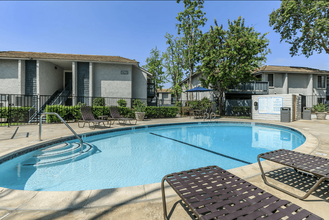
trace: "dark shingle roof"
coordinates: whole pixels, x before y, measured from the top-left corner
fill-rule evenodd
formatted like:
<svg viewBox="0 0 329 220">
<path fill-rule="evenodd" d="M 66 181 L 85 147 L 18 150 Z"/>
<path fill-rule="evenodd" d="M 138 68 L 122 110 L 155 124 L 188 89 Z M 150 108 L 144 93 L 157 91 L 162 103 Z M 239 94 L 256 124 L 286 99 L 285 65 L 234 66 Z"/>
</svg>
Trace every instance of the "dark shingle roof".
<svg viewBox="0 0 329 220">
<path fill-rule="evenodd" d="M 32 59 L 55 59 L 62 60 L 83 61 L 93 61 L 106 62 L 125 63 L 138 64 L 139 62 L 129 59 L 118 56 L 114 56 L 94 55 L 90 55 L 68 54 L 52 53 L 38 52 L 31 52 L 9 51 L 0 51 L 0 58 L 11 58 Z"/>
</svg>

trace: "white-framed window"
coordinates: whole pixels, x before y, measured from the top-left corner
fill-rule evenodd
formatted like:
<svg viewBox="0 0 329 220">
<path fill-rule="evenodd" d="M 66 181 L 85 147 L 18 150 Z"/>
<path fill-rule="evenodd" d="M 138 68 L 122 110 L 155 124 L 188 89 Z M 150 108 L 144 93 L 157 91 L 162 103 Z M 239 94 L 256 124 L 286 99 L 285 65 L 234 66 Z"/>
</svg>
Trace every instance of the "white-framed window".
<svg viewBox="0 0 329 220">
<path fill-rule="evenodd" d="M 321 89 L 325 89 L 326 87 L 325 83 L 326 85 L 326 76 L 323 75 L 321 76 L 322 75 L 318 76 L 318 88 Z"/>
<path fill-rule="evenodd" d="M 274 87 L 274 74 L 268 74 L 268 77 L 269 87 Z"/>
</svg>

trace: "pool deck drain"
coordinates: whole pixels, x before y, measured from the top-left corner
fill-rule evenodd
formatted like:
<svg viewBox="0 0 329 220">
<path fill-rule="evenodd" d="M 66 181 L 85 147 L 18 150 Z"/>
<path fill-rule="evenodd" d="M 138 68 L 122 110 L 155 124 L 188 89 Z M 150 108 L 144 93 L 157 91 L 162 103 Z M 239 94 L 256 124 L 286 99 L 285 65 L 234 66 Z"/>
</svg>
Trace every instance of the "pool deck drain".
<svg viewBox="0 0 329 220">
<path fill-rule="evenodd" d="M 161 197 L 160 183 L 112 189 L 58 192 L 28 191 L 6 189 L 0 187 L 0 220 L 13 219 L 130 219 L 163 219 Z M 246 179 L 253 184 L 260 187 L 274 195 L 282 199 L 288 200 L 326 219 L 329 219 L 327 211 L 329 208 L 329 183 L 327 182 L 320 186 L 318 191 L 304 202 L 287 195 L 264 184 L 261 178 L 259 169 L 257 164 L 251 164 L 229 170 L 234 174 L 242 178 Z M 314 120 L 308 121 L 303 120 L 291 123 L 283 123 L 270 121 L 229 119 L 223 118 L 215 121 L 258 122 L 287 126 L 298 130 L 305 135 L 306 141 L 302 146 L 296 149 L 298 151 L 329 158 L 329 120 L 321 121 Z M 10 139 L 9 135 L 4 138 L 0 139 L 0 157 L 19 149 L 38 143 L 38 126 L 34 125 L 20 126 L 14 139 Z M 171 216 L 169 220 L 178 220 L 193 219 L 185 210 L 179 199 L 171 189 L 167 188 L 165 194 L 169 196 L 168 203 L 168 210 Z M 42 134 L 43 140 L 49 140 L 72 135 L 69 131 L 63 124 L 44 124 Z M 192 122 L 203 122 L 199 119 L 179 118 L 173 119 L 157 119 L 138 122 L 137 125 L 143 125 Z M 279 172 L 283 167 L 267 161 L 264 164 L 265 171 Z M 68 124 L 79 134 L 91 132 L 90 128 L 78 128 L 77 123 Z M 16 128 L 0 127 L 0 137 L 9 133 L 13 134 Z M 285 188 L 297 193 L 301 191 L 280 182 Z M 15 138 L 27 133 L 29 132 L 28 138 Z M 111 129 L 130 126 L 124 126 L 115 124 Z M 301 177 L 298 181 L 302 182 L 305 181 L 305 177 Z M 99 127 L 95 131 L 104 129 L 105 128 Z M 272 179 L 272 182 L 278 181 Z"/>
</svg>

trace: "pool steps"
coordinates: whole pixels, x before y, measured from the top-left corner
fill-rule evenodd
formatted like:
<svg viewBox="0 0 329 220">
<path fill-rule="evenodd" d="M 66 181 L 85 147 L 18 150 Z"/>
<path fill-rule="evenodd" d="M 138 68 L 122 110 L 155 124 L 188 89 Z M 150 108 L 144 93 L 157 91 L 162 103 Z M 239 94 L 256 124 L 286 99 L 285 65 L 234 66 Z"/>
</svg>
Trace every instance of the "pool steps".
<svg viewBox="0 0 329 220">
<path fill-rule="evenodd" d="M 53 151 L 61 150 L 66 148 L 70 148 L 70 145 L 67 143 L 64 143 L 57 145 L 47 148 L 43 150 L 40 151 L 44 152 Z"/>
<path fill-rule="evenodd" d="M 72 145 L 64 146 L 66 147 L 55 149 L 57 150 L 47 151 L 43 151 L 39 153 L 41 154 L 35 155 L 34 156 L 34 157 L 41 158 L 45 158 L 52 157 L 60 155 L 64 156 L 64 154 L 71 154 L 76 152 L 80 152 L 81 151 L 80 144 L 78 143 L 72 143 Z M 46 153 L 43 153 L 44 152 Z"/>
<path fill-rule="evenodd" d="M 55 145 L 53 149 L 51 149 L 57 153 L 51 153 L 46 151 L 46 156 L 43 155 L 45 154 L 37 155 L 36 155 L 23 162 L 23 166 L 26 167 L 37 167 L 48 166 L 59 165 L 69 163 L 75 161 L 80 160 L 90 155 L 94 152 L 94 148 L 91 144 L 87 143 L 84 143 L 83 148 L 83 152 L 81 152 L 80 143 L 75 143 L 69 144 L 65 143 L 68 145 L 59 144 L 62 145 L 57 147 Z M 66 149 L 62 151 L 57 150 L 61 148 L 62 148 Z M 72 152 L 71 149 L 75 149 Z M 69 150 L 67 147 L 70 146 Z"/>
</svg>

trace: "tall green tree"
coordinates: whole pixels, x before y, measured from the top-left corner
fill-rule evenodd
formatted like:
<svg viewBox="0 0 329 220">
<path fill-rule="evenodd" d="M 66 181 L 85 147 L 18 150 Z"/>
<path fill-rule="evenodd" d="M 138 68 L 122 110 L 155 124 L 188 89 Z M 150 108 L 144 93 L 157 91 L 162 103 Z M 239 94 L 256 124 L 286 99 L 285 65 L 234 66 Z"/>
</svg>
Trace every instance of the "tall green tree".
<svg viewBox="0 0 329 220">
<path fill-rule="evenodd" d="M 262 35 L 260 32 L 255 31 L 253 27 L 246 27 L 243 19 L 240 17 L 232 22 L 228 21 L 229 28 L 225 31 L 222 26 L 218 26 L 216 19 L 215 22 L 215 27 L 211 26 L 209 32 L 205 33 L 201 39 L 198 45 L 200 48 L 201 65 L 199 69 L 202 73 L 201 82 L 204 87 L 209 87 L 213 89 L 219 111 L 221 115 L 223 107 L 223 99 L 225 91 L 241 83 L 249 82 L 256 79 L 252 74 L 252 72 L 260 67 L 266 60 L 266 56 L 270 51 L 267 49 L 269 40 L 265 37 L 267 33 Z"/>
<path fill-rule="evenodd" d="M 313 55 L 313 51 L 320 53 L 324 50 L 329 55 L 329 47 L 328 43 L 329 33 L 329 0 L 282 0 L 281 4 L 279 9 L 273 11 L 269 16 L 269 23 L 277 33 L 280 33 L 281 37 L 281 42 L 284 41 L 291 44 L 290 52 L 291 56 L 300 55 L 299 51 L 307 57 Z"/>
<path fill-rule="evenodd" d="M 196 66 L 199 61 L 199 53 L 197 45 L 198 40 L 201 38 L 202 34 L 201 30 L 199 28 L 204 26 L 207 20 L 208 19 L 204 17 L 206 13 L 202 11 L 204 0 L 197 0 L 193 1 L 189 0 L 183 0 L 185 8 L 183 12 L 179 12 L 176 18 L 180 23 L 175 25 L 178 27 L 178 35 L 182 34 L 182 40 L 184 47 L 184 51 L 185 63 L 184 68 L 188 71 L 189 77 L 189 89 L 193 88 L 192 87 L 192 75 L 194 74 Z M 181 0 L 177 0 L 177 4 L 181 2 Z M 193 95 L 191 92 L 191 99 L 193 99 Z"/>
<path fill-rule="evenodd" d="M 181 38 L 178 37 L 174 38 L 172 34 L 166 33 L 165 38 L 167 39 L 166 43 L 168 46 L 166 51 L 163 55 L 164 62 L 164 66 L 166 69 L 166 73 L 167 79 L 169 78 L 172 83 L 171 90 L 177 101 L 179 96 L 182 92 L 182 88 L 180 85 L 184 75 L 183 70 L 184 59 L 183 58 L 183 51 Z"/>
<path fill-rule="evenodd" d="M 152 80 L 155 84 L 155 91 L 156 103 L 158 103 L 157 96 L 157 89 L 162 89 L 163 87 L 163 85 L 166 81 L 165 77 L 165 73 L 163 70 L 163 58 L 161 55 L 159 50 L 158 50 L 156 46 L 154 49 L 151 49 L 150 55 L 146 60 L 146 64 L 142 66 L 149 72 L 152 73 Z"/>
</svg>

